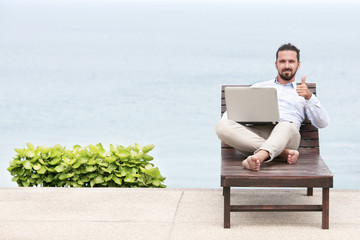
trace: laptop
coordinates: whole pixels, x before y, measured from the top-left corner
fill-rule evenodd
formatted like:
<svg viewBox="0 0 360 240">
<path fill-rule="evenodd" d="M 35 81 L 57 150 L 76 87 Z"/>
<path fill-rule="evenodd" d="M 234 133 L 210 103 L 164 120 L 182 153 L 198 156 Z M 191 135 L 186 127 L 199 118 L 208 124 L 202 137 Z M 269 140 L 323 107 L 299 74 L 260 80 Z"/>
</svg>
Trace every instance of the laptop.
<svg viewBox="0 0 360 240">
<path fill-rule="evenodd" d="M 277 92 L 276 88 L 268 88 L 246 87 L 225 87 L 225 98 L 227 109 L 227 113 L 228 119 L 233 120 L 239 123 L 244 124 L 274 124 L 278 123 L 280 118 L 278 105 Z"/>
</svg>

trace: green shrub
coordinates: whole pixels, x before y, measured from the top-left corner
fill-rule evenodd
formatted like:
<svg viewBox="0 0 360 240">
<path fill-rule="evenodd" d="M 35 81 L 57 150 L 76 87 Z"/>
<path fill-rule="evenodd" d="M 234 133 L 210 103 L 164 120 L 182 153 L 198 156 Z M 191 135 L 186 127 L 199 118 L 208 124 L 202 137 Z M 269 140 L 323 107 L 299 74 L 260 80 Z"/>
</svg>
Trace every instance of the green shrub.
<svg viewBox="0 0 360 240">
<path fill-rule="evenodd" d="M 67 150 L 59 144 L 52 147 L 47 147 L 39 146 L 35 148 L 32 144 L 27 143 L 27 148 L 20 149 L 16 147 L 17 154 L 11 162 L 8 171 L 14 176 L 12 180 L 22 187 L 40 186 L 47 187 L 167 187 L 161 183 L 166 179 L 160 175 L 159 169 L 149 162 L 154 158 L 147 153 L 154 148 L 154 145 L 149 145 L 142 147 L 136 143 L 127 147 L 110 145 L 110 151 L 106 151 L 100 143 L 96 145 L 89 145 L 84 148 L 76 144 L 72 150 Z"/>
</svg>

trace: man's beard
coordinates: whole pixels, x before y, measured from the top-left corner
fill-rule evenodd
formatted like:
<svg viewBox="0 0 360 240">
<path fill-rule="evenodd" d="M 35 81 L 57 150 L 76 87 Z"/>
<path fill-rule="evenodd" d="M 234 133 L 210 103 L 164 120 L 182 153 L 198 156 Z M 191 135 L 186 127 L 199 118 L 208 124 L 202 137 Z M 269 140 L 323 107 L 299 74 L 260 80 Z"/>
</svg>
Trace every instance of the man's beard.
<svg viewBox="0 0 360 240">
<path fill-rule="evenodd" d="M 278 72 L 280 76 L 283 80 L 290 81 L 295 76 L 297 71 L 293 72 L 292 72 L 289 74 L 284 74 L 279 71 Z M 284 69 L 283 73 L 285 70 L 289 70 L 291 71 L 290 69 Z"/>
</svg>

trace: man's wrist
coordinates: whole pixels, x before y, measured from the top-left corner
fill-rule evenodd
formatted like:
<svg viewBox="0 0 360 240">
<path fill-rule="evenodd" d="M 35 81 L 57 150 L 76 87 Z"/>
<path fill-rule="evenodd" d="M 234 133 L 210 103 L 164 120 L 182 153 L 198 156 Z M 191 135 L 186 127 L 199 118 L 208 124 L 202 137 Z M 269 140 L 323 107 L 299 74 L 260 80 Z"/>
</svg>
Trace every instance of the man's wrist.
<svg viewBox="0 0 360 240">
<path fill-rule="evenodd" d="M 310 100 L 313 94 L 311 92 L 310 95 L 306 98 L 304 99 L 309 100 Z"/>
</svg>

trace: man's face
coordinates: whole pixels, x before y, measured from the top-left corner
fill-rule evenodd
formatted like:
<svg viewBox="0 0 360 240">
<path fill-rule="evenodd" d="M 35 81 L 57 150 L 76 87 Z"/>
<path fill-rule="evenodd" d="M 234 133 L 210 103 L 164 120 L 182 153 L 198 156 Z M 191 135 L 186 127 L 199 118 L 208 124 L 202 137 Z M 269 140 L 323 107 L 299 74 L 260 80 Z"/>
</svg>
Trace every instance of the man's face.
<svg viewBox="0 0 360 240">
<path fill-rule="evenodd" d="M 297 53 L 294 51 L 288 50 L 284 50 L 286 51 L 282 51 L 278 52 L 278 58 L 276 61 L 276 68 L 278 71 L 279 76 L 284 80 L 289 81 L 293 79 L 296 73 L 300 66 L 300 62 L 297 59 Z"/>
</svg>

